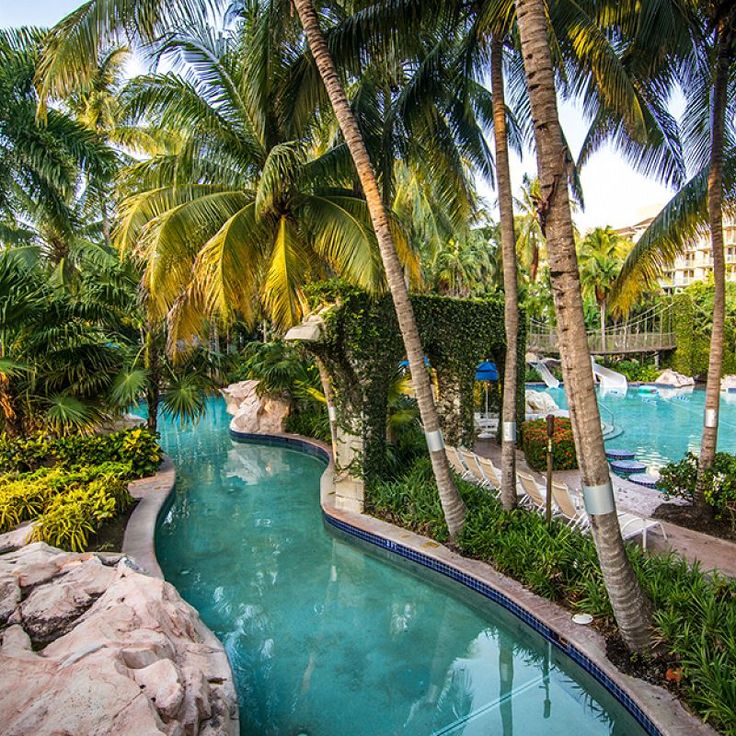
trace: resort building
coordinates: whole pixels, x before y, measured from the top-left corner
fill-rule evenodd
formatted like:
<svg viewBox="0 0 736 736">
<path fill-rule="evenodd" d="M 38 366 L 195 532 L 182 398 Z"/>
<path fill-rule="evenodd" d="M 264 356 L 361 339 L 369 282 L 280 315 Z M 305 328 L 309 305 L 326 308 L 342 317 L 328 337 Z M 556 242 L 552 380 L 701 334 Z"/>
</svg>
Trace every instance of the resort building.
<svg viewBox="0 0 736 736">
<path fill-rule="evenodd" d="M 671 268 L 667 270 L 660 282 L 664 289 L 674 289 L 683 288 L 693 283 L 706 280 L 712 273 L 712 256 L 709 235 L 706 231 L 700 235 L 687 248 L 685 252 L 677 256 Z M 724 215 L 724 245 L 726 268 L 726 277 L 728 281 L 736 282 L 736 217 Z M 654 218 L 649 217 L 633 225 L 618 229 L 618 234 L 630 238 L 635 244 L 650 225 Z"/>
</svg>

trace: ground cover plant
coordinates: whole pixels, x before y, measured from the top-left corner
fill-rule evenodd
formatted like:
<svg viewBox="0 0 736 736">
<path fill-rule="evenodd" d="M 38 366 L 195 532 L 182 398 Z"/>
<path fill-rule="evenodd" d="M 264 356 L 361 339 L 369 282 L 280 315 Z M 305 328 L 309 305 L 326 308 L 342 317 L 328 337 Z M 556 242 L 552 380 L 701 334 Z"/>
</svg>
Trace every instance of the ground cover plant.
<svg viewBox="0 0 736 736">
<path fill-rule="evenodd" d="M 49 439 L 39 436 L 28 438 L 10 438 L 5 435 L 0 436 L 0 502 L 0 533 L 8 532 L 24 522 L 34 521 L 33 539 L 73 551 L 84 551 L 105 526 L 125 513 L 134 504 L 127 487 L 130 480 L 154 474 L 161 462 L 163 455 L 155 434 L 141 427 L 102 435 L 73 435 L 61 438 Z"/>
<path fill-rule="evenodd" d="M 647 555 L 635 544 L 626 547 L 638 579 L 653 602 L 656 633 L 661 642 L 658 653 L 648 662 L 627 662 L 657 684 L 669 687 L 698 715 L 725 734 L 736 733 L 736 582 L 716 574 L 707 574 L 676 556 Z M 548 528 L 542 516 L 522 509 L 507 512 L 484 490 L 457 479 L 469 514 L 456 548 L 465 556 L 485 561 L 503 573 L 518 580 L 535 593 L 574 610 L 594 615 L 596 624 L 612 643 L 616 643 L 616 628 L 592 539 L 556 520 Z M 374 483 L 366 492 L 366 510 L 373 515 L 446 543 L 448 536 L 427 461 L 420 460 L 398 481 Z"/>
<path fill-rule="evenodd" d="M 664 504 L 657 509 L 657 515 L 685 526 L 706 532 L 713 535 L 736 540 L 736 456 L 722 451 L 715 455 L 713 464 L 705 473 L 705 500 L 708 505 L 708 513 L 701 515 L 694 507 L 694 501 L 698 470 L 698 457 L 692 453 L 687 453 L 682 460 L 669 463 L 660 470 L 659 486 L 667 500 L 674 498 L 685 500 L 687 505 L 671 504 Z"/>
<path fill-rule="evenodd" d="M 534 469 L 540 471 L 546 470 L 546 459 L 547 437 L 546 419 L 537 419 L 523 422 L 522 427 L 522 445 L 528 464 Z M 567 417 L 555 417 L 552 441 L 553 445 L 553 470 L 570 470 L 578 467 L 571 422 Z"/>
</svg>

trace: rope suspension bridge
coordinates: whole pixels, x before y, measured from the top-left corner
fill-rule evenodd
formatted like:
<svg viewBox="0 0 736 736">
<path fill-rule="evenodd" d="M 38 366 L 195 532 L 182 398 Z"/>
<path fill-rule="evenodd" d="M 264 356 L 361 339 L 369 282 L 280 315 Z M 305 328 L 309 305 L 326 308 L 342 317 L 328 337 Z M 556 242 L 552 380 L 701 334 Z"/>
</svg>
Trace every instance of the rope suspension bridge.
<svg viewBox="0 0 736 736">
<path fill-rule="evenodd" d="M 614 355 L 659 352 L 675 349 L 676 345 L 671 303 L 653 307 L 627 321 L 614 325 L 603 332 L 599 329 L 587 331 L 589 348 L 592 355 Z M 559 353 L 558 342 L 555 327 L 547 321 L 531 319 L 527 339 L 527 349 L 532 352 L 542 354 Z"/>
</svg>

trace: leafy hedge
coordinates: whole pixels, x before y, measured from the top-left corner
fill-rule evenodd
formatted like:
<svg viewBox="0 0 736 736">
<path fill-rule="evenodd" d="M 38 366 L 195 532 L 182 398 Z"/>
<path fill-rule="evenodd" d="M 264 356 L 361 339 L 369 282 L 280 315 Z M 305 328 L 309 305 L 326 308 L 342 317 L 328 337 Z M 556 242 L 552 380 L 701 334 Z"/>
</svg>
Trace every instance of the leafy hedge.
<svg viewBox="0 0 736 736">
<path fill-rule="evenodd" d="M 142 427 L 138 427 L 102 435 L 72 435 L 65 437 L 49 439 L 39 435 L 28 438 L 12 438 L 5 434 L 0 434 L 0 472 L 30 472 L 42 467 L 56 465 L 69 469 L 98 465 L 108 462 L 129 463 L 131 468 L 131 478 L 139 478 L 155 474 L 163 457 L 157 435 Z"/>
<path fill-rule="evenodd" d="M 72 471 L 60 467 L 40 469 L 32 473 L 0 475 L 0 532 L 8 531 L 25 521 L 35 520 L 34 539 L 74 551 L 81 551 L 86 548 L 90 534 L 95 534 L 103 522 L 125 511 L 133 503 L 127 487 L 132 472 L 130 463 L 108 463 L 95 467 L 82 468 Z"/>
<path fill-rule="evenodd" d="M 662 665 L 661 682 L 665 686 L 668 672 L 677 672 L 679 683 L 669 683 L 692 709 L 716 728 L 728 734 L 736 733 L 736 606 L 736 581 L 711 573 L 705 574 L 676 556 L 650 556 L 634 545 L 628 545 L 628 552 L 637 576 L 654 605 L 654 623 L 666 653 L 666 662 Z M 506 513 L 486 491 L 458 479 L 458 486 L 468 508 L 468 515 L 458 545 L 463 555 L 490 563 L 495 569 L 518 580 L 537 594 L 558 602 L 575 611 L 586 612 L 598 618 L 610 631 L 615 624 L 591 537 L 571 529 L 555 520 L 549 529 L 541 516 L 521 509 Z M 448 538 L 429 461 L 420 461 L 400 480 L 389 483 L 378 483 L 367 490 L 366 508 L 375 515 L 443 542 Z"/>
<path fill-rule="evenodd" d="M 522 447 L 525 453 L 528 464 L 537 471 L 546 471 L 547 431 L 545 418 L 523 422 L 522 427 Z M 578 466 L 570 419 L 562 417 L 555 417 L 554 421 L 553 446 L 553 470 L 568 470 L 577 468 Z"/>
<path fill-rule="evenodd" d="M 705 499 L 713 507 L 716 518 L 727 520 L 736 531 L 736 456 L 720 451 L 715 456 L 713 464 L 706 474 Z M 688 453 L 681 461 L 669 463 L 660 470 L 659 488 L 669 497 L 683 498 L 691 504 L 694 500 L 698 467 L 698 458 L 692 453 Z"/>
</svg>

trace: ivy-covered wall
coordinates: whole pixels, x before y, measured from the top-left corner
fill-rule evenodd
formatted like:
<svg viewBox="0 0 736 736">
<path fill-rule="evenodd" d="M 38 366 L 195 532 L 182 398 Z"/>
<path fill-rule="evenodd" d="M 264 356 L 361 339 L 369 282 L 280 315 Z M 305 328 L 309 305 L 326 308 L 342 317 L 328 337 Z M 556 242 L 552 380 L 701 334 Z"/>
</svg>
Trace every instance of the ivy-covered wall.
<svg viewBox="0 0 736 736">
<path fill-rule="evenodd" d="M 386 433 L 388 390 L 399 363 L 405 356 L 404 348 L 390 295 L 373 297 L 358 289 L 334 281 L 313 286 L 309 292 L 313 310 L 333 304 L 322 315 L 326 325 L 321 342 L 308 344 L 308 348 L 322 358 L 332 379 L 339 424 L 342 432 L 363 438 L 363 453 L 359 467 L 348 468 L 351 474 L 367 481 L 381 477 L 386 466 Z M 460 299 L 430 295 L 411 295 L 412 302 L 426 355 L 436 374 L 438 390 L 438 408 L 446 442 L 471 446 L 474 438 L 473 415 L 473 391 L 477 363 L 489 358 L 495 360 L 502 375 L 505 352 L 502 298 L 476 299 Z M 522 334 L 519 343 L 519 386 L 517 407 L 523 412 L 525 339 Z"/>
<path fill-rule="evenodd" d="M 698 283 L 673 296 L 673 327 L 675 332 L 676 348 L 672 357 L 672 368 L 688 376 L 703 375 L 707 374 L 712 322 L 713 296 L 713 286 L 706 283 Z M 728 283 L 726 294 L 726 316 L 723 373 L 728 374 L 736 373 L 736 284 Z"/>
</svg>

